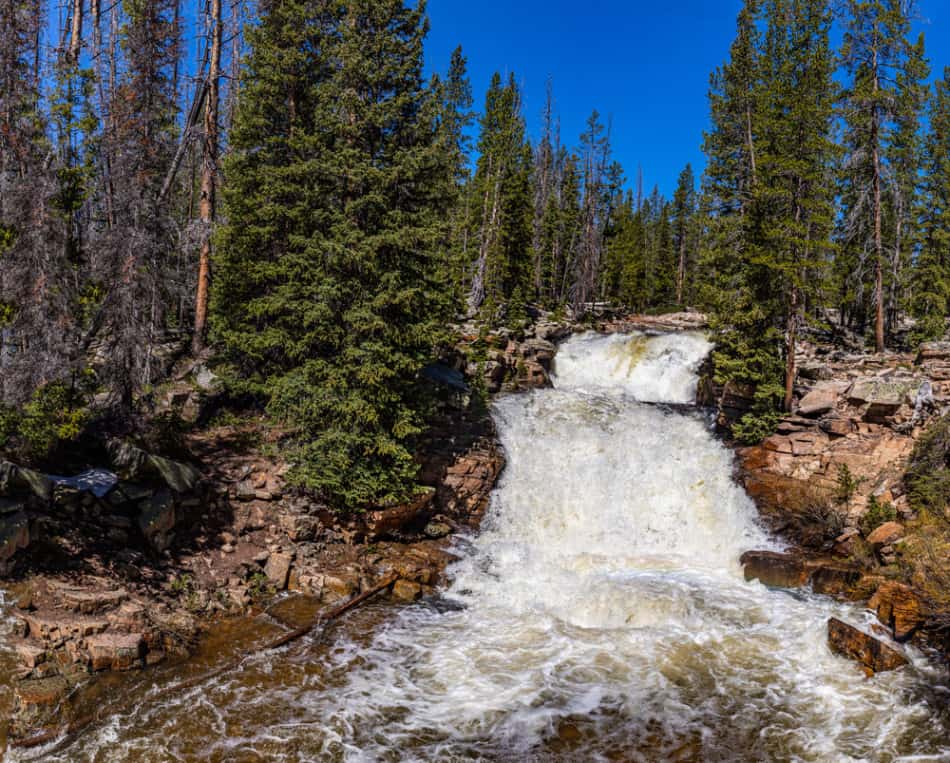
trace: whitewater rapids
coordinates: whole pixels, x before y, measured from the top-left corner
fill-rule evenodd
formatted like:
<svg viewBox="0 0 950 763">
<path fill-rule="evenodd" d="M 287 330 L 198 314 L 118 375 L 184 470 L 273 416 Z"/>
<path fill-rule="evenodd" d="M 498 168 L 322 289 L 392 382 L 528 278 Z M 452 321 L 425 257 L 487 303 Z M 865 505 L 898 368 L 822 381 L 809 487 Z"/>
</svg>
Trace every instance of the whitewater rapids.
<svg viewBox="0 0 950 763">
<path fill-rule="evenodd" d="M 702 416 L 659 404 L 693 401 L 699 367 L 711 348 L 704 336 L 578 335 L 564 344 L 557 355 L 553 389 L 502 397 L 493 410 L 509 463 L 479 534 L 459 542 L 450 586 L 441 599 L 404 608 L 367 635 L 358 624 L 329 648 L 312 642 L 248 662 L 241 672 L 216 679 L 172 701 L 150 702 L 147 690 L 135 710 L 96 729 L 51 759 L 63 761 L 460 761 L 914 761 L 950 759 L 946 720 L 930 690 L 926 664 L 917 654 L 911 667 L 867 679 L 857 665 L 831 654 L 825 638 L 830 614 L 861 625 L 867 613 L 809 593 L 778 591 L 744 581 L 738 559 L 744 550 L 776 546 L 756 522 L 754 505 L 732 478 L 733 460 Z"/>
</svg>

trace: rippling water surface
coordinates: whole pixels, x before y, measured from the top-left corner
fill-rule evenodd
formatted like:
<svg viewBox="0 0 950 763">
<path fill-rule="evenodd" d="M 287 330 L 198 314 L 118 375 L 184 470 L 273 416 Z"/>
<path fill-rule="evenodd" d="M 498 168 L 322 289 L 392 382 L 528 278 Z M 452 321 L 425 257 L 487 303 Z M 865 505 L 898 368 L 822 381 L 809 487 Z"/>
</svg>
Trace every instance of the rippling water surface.
<svg viewBox="0 0 950 763">
<path fill-rule="evenodd" d="M 692 401 L 697 367 L 710 348 L 702 335 L 574 337 L 558 353 L 555 389 L 505 397 L 494 408 L 509 464 L 479 535 L 458 542 L 462 559 L 452 569 L 453 583 L 443 598 L 402 609 L 395 615 L 382 603 L 358 611 L 322 641 L 303 641 L 164 702 L 151 699 L 157 688 L 181 677 L 173 670 L 141 677 L 124 712 L 64 749 L 39 753 L 55 761 L 661 761 L 873 761 L 950 760 L 947 718 L 926 663 L 916 654 L 911 668 L 866 679 L 857 665 L 833 656 L 826 645 L 826 620 L 831 614 L 861 623 L 867 614 L 820 597 L 773 590 L 743 580 L 737 559 L 743 550 L 772 544 L 755 522 L 753 504 L 731 478 L 732 458 L 701 419 L 644 403 Z M 242 636 L 226 632 L 199 658 L 212 664 Z"/>
</svg>

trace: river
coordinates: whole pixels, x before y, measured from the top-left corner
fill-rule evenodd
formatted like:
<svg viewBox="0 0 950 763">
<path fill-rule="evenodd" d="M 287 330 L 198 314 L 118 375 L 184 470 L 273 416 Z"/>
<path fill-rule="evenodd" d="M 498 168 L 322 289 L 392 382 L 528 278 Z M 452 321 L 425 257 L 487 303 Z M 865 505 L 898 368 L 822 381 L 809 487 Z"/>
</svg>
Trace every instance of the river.
<svg viewBox="0 0 950 763">
<path fill-rule="evenodd" d="M 89 730 L 67 748 L 18 753 L 14 760 L 91 761 L 666 761 L 950 761 L 950 727 L 926 660 L 912 652 L 910 667 L 866 679 L 859 666 L 829 652 L 826 622 L 832 614 L 859 625 L 870 623 L 868 612 L 808 593 L 773 590 L 743 579 L 738 559 L 744 549 L 781 547 L 757 525 L 754 505 L 733 479 L 733 455 L 715 438 L 704 416 L 676 404 L 692 402 L 698 368 L 711 347 L 700 334 L 609 336 L 590 334 L 572 338 L 558 351 L 554 388 L 499 398 L 493 409 L 509 463 L 479 534 L 459 540 L 450 586 L 439 599 L 397 609 L 380 602 L 358 611 L 323 640 L 304 640 L 275 653 L 246 660 L 241 669 L 159 702 L 155 692 L 181 678 L 180 668 L 145 674 L 128 691 L 131 699 L 122 713 Z M 205 646 L 204 662 L 221 660 L 234 639 Z"/>
</svg>

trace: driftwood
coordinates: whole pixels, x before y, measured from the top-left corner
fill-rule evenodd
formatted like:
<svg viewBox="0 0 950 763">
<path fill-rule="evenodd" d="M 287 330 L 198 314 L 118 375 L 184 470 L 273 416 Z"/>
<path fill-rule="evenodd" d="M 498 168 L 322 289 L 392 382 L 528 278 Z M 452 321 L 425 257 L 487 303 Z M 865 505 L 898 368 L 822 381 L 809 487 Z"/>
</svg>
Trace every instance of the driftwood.
<svg viewBox="0 0 950 763">
<path fill-rule="evenodd" d="M 255 650 L 251 651 L 219 668 L 165 689 L 153 698 L 159 700 L 193 687 L 238 668 L 243 661 L 252 656 L 258 655 L 284 646 L 308 634 L 321 624 L 325 627 L 349 611 L 381 592 L 391 587 L 398 579 L 398 575 L 394 575 L 316 618 L 308 624 L 284 634 Z M 39 731 L 34 735 L 11 741 L 10 747 L 18 749 L 33 749 L 62 738 L 62 743 L 79 734 L 87 727 L 111 714 L 108 705 L 94 713 L 74 720 L 65 726 Z"/>
</svg>

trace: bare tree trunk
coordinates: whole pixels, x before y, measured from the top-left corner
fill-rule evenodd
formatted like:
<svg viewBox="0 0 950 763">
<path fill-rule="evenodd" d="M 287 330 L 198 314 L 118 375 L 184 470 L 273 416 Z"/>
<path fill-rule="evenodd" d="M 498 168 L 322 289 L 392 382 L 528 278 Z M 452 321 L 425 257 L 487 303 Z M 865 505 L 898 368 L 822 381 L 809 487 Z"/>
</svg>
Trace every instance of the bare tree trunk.
<svg viewBox="0 0 950 763">
<path fill-rule="evenodd" d="M 682 300 L 685 277 L 686 255 L 686 233 L 684 229 L 681 235 L 679 258 L 677 276 L 676 297 L 677 305 L 682 305 Z"/>
<path fill-rule="evenodd" d="M 68 62 L 74 66 L 78 64 L 81 51 L 82 39 L 83 15 L 83 0 L 73 0 L 72 8 L 70 32 L 70 40 L 68 50 Z"/>
<path fill-rule="evenodd" d="M 786 335 L 786 358 L 785 391 L 783 407 L 785 412 L 791 412 L 794 394 L 794 386 L 797 373 L 796 362 L 797 333 L 798 323 L 799 300 L 798 289 L 793 286 L 791 291 L 789 312 L 787 320 Z"/>
<path fill-rule="evenodd" d="M 200 204 L 200 216 L 203 237 L 199 259 L 199 269 L 196 299 L 193 350 L 197 353 L 203 348 L 206 330 L 210 279 L 211 237 L 216 205 L 216 183 L 217 177 L 219 84 L 222 35 L 221 0 L 211 0 L 210 5 L 212 38 L 207 93 L 205 101 L 205 121 Z"/>
</svg>

